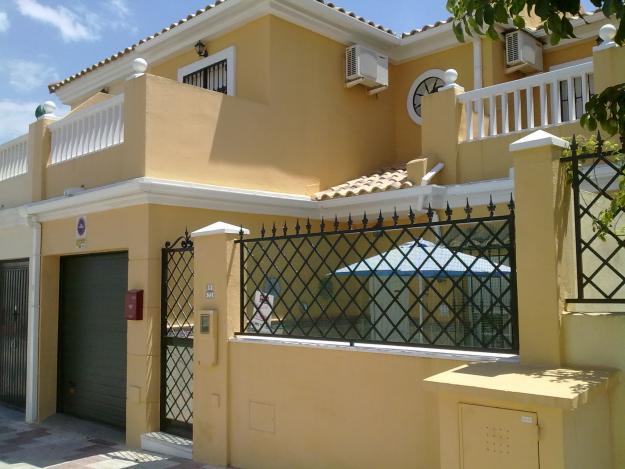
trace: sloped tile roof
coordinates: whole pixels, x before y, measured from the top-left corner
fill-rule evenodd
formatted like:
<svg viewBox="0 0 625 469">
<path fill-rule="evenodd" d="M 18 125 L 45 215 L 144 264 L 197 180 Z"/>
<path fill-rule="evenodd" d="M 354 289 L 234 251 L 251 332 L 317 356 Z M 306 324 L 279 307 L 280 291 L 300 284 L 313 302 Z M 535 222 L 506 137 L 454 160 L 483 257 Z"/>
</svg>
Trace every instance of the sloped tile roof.
<svg viewBox="0 0 625 469">
<path fill-rule="evenodd" d="M 347 182 L 313 194 L 312 199 L 319 201 L 360 195 L 409 188 L 415 186 L 408 178 L 406 168 L 386 168 L 372 174 L 354 179 Z"/>
<path fill-rule="evenodd" d="M 228 1 L 229 0 L 216 0 L 214 4 L 209 5 L 173 23 L 159 31 L 142 39 L 120 51 L 60 81 L 49 84 L 48 88 L 51 94 L 63 86 L 81 77 L 94 70 L 120 58 L 135 50 L 138 46 L 164 34 L 179 26 Z M 335 11 L 350 17 L 395 37 L 397 37 L 393 30 L 365 18 L 325 0 L 313 0 Z M 415 29 L 408 33 L 404 33 L 402 37 L 412 36 L 420 32 L 428 30 L 447 23 L 450 20 L 446 20 L 430 25 L 426 25 L 419 29 Z"/>
</svg>

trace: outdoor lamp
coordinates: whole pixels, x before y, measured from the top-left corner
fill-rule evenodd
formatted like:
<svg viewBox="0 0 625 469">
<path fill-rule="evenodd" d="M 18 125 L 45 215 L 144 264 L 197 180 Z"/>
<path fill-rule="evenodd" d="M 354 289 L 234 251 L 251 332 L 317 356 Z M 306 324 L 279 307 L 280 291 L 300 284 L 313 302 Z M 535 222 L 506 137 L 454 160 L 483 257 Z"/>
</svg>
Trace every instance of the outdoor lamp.
<svg viewBox="0 0 625 469">
<path fill-rule="evenodd" d="M 199 56 L 203 57 L 207 57 L 208 53 L 206 49 L 206 45 L 200 40 L 194 46 L 196 51 Z"/>
</svg>

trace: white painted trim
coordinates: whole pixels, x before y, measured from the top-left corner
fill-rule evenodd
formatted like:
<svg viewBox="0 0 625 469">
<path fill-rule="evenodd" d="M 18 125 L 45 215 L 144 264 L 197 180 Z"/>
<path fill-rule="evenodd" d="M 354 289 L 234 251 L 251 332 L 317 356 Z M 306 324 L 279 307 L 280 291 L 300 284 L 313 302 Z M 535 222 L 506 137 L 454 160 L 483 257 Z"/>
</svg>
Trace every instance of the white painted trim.
<svg viewBox="0 0 625 469">
<path fill-rule="evenodd" d="M 177 74 L 177 78 L 178 82 L 182 83 L 184 77 L 197 71 L 210 66 L 223 60 L 227 60 L 227 95 L 232 96 L 236 95 L 236 46 L 231 46 L 220 51 L 212 55 L 192 63 L 186 66 L 179 68 Z"/>
<path fill-rule="evenodd" d="M 472 205 L 487 204 L 491 195 L 495 203 L 508 201 L 513 188 L 513 181 L 507 178 L 450 186 L 430 185 L 321 201 L 314 201 L 304 195 L 242 189 L 145 177 L 88 190 L 70 197 L 59 197 L 26 205 L 21 209 L 24 215 L 36 215 L 39 221 L 47 221 L 144 204 L 155 204 L 216 210 L 233 212 L 288 216 L 314 219 L 335 217 L 346 218 L 350 213 L 359 214 L 367 210 L 381 210 L 383 214 L 391 214 L 396 208 L 399 213 L 406 213 L 411 206 L 415 213 L 422 213 L 429 203 L 435 209 L 443 209 L 449 199 L 451 208 L 464 206 L 468 195 Z M 0 209 L 0 226 L 4 213 Z M 12 221 L 15 216 L 8 216 Z"/>
<path fill-rule="evenodd" d="M 482 59 L 482 42 L 481 37 L 477 36 L 473 41 L 473 77 L 474 79 L 473 88 L 476 89 L 482 88 L 483 84 Z"/>
<path fill-rule="evenodd" d="M 519 359 L 518 355 L 485 352 L 463 351 L 448 349 L 437 349 L 421 347 L 413 347 L 369 344 L 365 343 L 356 343 L 352 347 L 348 342 L 294 339 L 275 337 L 237 336 L 230 339 L 230 343 L 250 344 L 250 343 L 268 346 L 284 346 L 328 350 L 339 350 L 356 353 L 372 353 L 414 357 L 419 358 L 479 362 L 493 362 L 502 361 L 516 363 Z"/>
<path fill-rule="evenodd" d="M 27 343 L 27 366 L 26 389 L 26 399 L 25 418 L 26 422 L 33 423 L 38 421 L 38 392 L 39 362 L 38 358 L 39 350 L 39 329 L 40 307 L 41 247 L 41 224 L 33 217 L 28 217 L 28 223 L 32 230 L 32 249 L 29 264 L 28 320 Z"/>
<path fill-rule="evenodd" d="M 549 71 L 559 70 L 565 68 L 592 62 L 594 58 L 590 57 L 580 59 L 571 61 L 555 65 L 553 65 L 549 67 Z"/>
<path fill-rule="evenodd" d="M 444 81 L 444 70 L 438 69 L 431 69 L 424 72 L 415 79 L 409 91 L 407 98 L 407 111 L 410 117 L 416 125 L 421 125 L 422 121 L 422 117 L 417 114 L 414 109 L 413 104 L 413 98 L 418 86 L 426 79 L 432 77 L 439 78 Z"/>
<path fill-rule="evenodd" d="M 248 235 L 251 233 L 248 229 L 223 222 L 217 222 L 197 230 L 191 233 L 191 238 L 197 238 L 201 237 L 214 235 L 229 234 L 240 235 L 242 230 L 244 235 Z"/>
<path fill-rule="evenodd" d="M 563 139 L 541 130 L 538 130 L 514 142 L 509 145 L 509 151 L 514 152 L 548 146 L 555 146 L 561 148 L 569 148 L 569 143 Z"/>
</svg>

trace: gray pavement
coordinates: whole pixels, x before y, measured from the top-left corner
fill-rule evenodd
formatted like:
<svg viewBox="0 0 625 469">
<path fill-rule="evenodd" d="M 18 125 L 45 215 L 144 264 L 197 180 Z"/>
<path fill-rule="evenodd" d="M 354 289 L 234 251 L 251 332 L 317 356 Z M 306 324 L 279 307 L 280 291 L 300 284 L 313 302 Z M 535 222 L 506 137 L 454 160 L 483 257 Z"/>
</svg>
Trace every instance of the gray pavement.
<svg viewBox="0 0 625 469">
<path fill-rule="evenodd" d="M 0 406 L 0 468 L 22 469 L 57 468 L 121 469 L 127 468 L 174 469 L 196 469 L 209 467 L 191 461 L 160 455 L 139 450 L 130 450 L 125 447 L 123 432 L 108 426 L 96 424 L 60 414 L 50 418 L 41 424 L 26 424 L 22 413 Z"/>
</svg>

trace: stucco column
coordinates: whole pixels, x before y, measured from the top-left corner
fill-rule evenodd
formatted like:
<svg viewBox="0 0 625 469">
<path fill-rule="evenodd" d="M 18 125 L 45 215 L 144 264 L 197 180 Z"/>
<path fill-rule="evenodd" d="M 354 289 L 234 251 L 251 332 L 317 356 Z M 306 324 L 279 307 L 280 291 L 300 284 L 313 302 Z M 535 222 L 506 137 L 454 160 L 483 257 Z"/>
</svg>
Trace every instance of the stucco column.
<svg viewBox="0 0 625 469">
<path fill-rule="evenodd" d="M 562 307 L 560 288 L 566 284 L 566 278 L 558 279 L 562 250 L 562 226 L 568 218 L 568 210 L 563 205 L 565 181 L 565 172 L 559 161 L 562 149 L 568 146 L 567 142 L 543 131 L 537 131 L 509 145 L 513 155 L 514 167 L 516 207 L 516 253 L 520 351 L 521 361 L 523 365 L 559 367 L 561 363 L 561 345 L 560 312 Z"/>
<path fill-rule="evenodd" d="M 45 198 L 45 192 L 44 173 L 50 157 L 51 145 L 51 134 L 47 127 L 58 119 L 53 116 L 49 117 L 44 116 L 39 119 L 30 125 L 29 129 L 28 154 L 28 171 L 31 188 L 31 201 L 39 201 Z"/>
<path fill-rule="evenodd" d="M 625 48 L 617 46 L 615 43 L 608 42 L 598 46 L 593 49 L 593 66 L 595 93 L 600 93 L 607 87 L 616 85 L 625 82 L 625 68 L 623 65 L 625 62 Z"/>
<path fill-rule="evenodd" d="M 239 245 L 234 243 L 239 234 L 240 228 L 220 222 L 206 227 L 192 233 L 194 244 L 194 310 L 195 314 L 194 347 L 193 454 L 194 460 L 204 463 L 225 466 L 229 463 L 228 431 L 228 414 L 229 398 L 228 375 L 228 341 L 238 329 L 240 304 L 240 282 Z"/>
<path fill-rule="evenodd" d="M 457 182 L 457 163 L 459 135 L 465 128 L 463 113 L 463 106 L 457 101 L 457 96 L 465 91 L 463 87 L 453 84 L 443 88 L 436 93 L 427 95 L 422 98 L 422 153 L 424 157 L 432 158 L 445 165 L 445 170 L 439 175 L 441 184 L 452 184 Z"/>
</svg>

